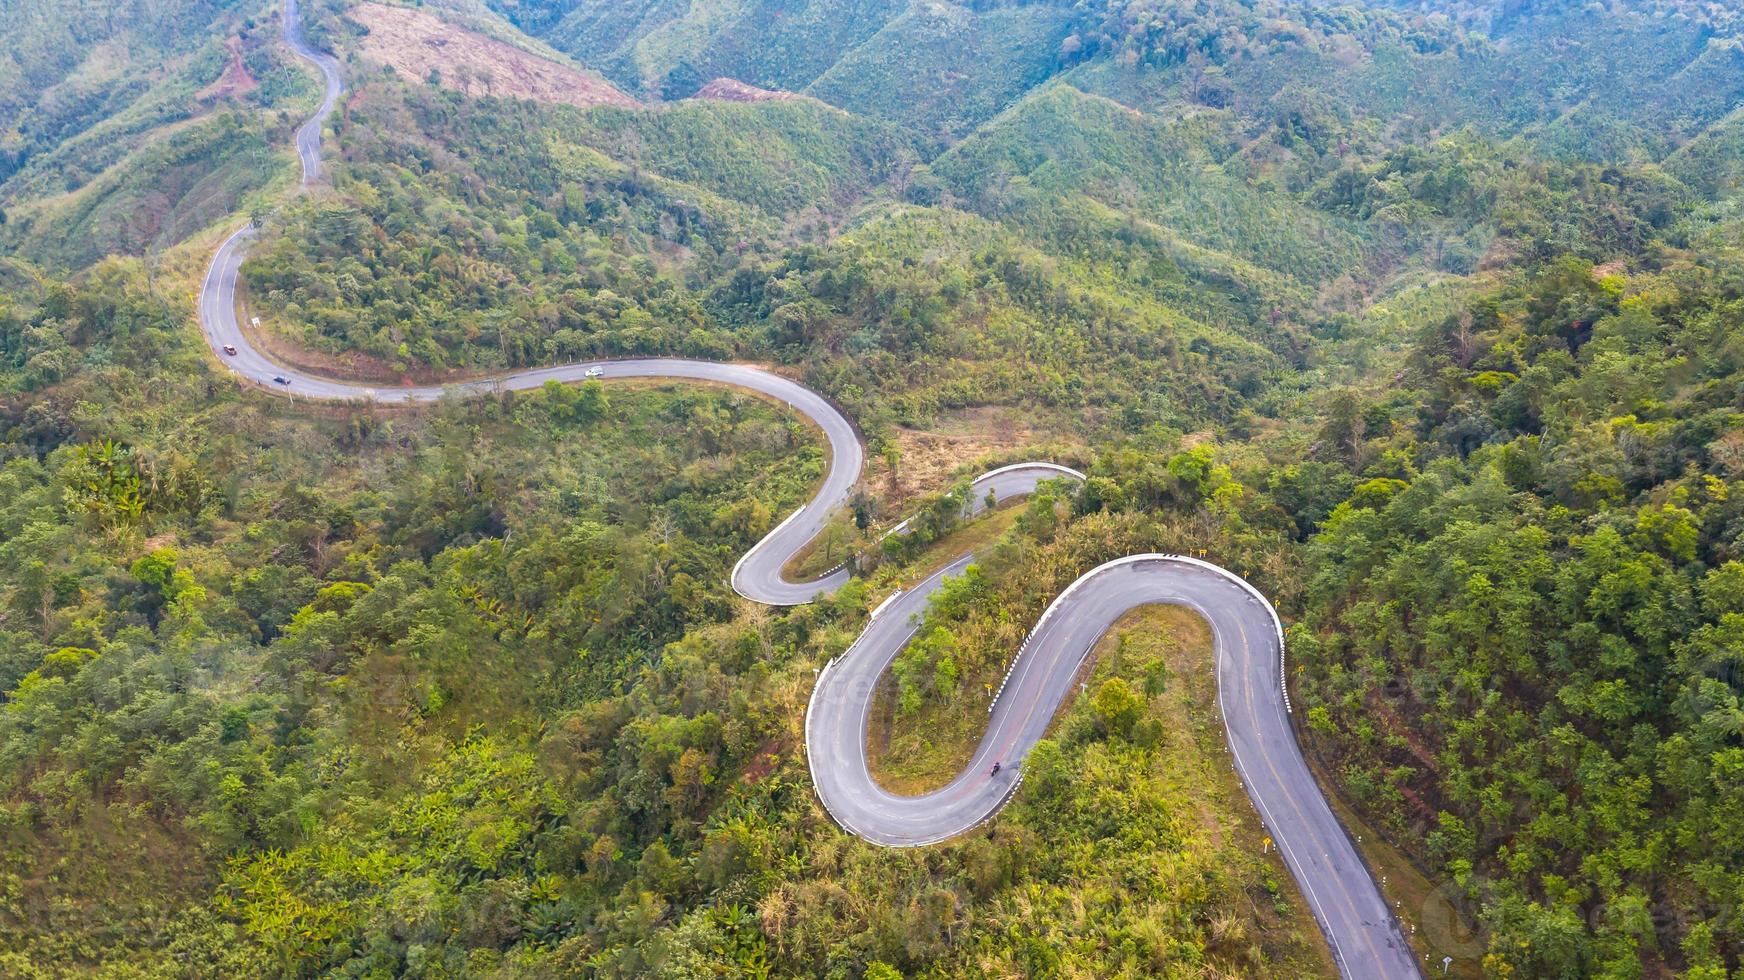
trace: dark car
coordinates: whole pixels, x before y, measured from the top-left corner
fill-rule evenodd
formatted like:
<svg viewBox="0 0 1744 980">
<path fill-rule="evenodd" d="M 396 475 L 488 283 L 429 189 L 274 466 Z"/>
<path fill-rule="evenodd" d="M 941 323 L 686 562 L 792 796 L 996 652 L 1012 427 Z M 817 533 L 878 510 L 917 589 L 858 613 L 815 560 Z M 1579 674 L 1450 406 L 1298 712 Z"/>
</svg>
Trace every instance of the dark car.
<svg viewBox="0 0 1744 980">
<path fill-rule="evenodd" d="M 237 356 L 237 348 L 233 345 L 226 344 L 222 346 L 223 353 L 229 356 Z"/>
<path fill-rule="evenodd" d="M 272 379 L 276 384 L 287 386 L 291 383 L 290 380 L 283 376 L 276 376 Z"/>
</svg>

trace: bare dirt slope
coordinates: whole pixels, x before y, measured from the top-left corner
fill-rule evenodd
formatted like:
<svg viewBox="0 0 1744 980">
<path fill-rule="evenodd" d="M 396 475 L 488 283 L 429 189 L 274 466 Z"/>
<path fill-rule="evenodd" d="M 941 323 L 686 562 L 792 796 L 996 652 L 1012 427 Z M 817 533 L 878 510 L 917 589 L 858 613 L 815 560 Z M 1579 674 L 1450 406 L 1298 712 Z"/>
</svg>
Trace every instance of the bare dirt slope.
<svg viewBox="0 0 1744 980">
<path fill-rule="evenodd" d="M 225 68 L 218 79 L 197 94 L 197 98 L 204 102 L 227 98 L 239 98 L 258 88 L 258 83 L 243 61 L 243 42 L 239 36 L 231 36 L 224 41 L 229 54 Z"/>
<path fill-rule="evenodd" d="M 702 86 L 693 97 L 698 99 L 743 102 L 784 101 L 800 98 L 796 93 L 766 89 L 751 85 L 734 79 L 721 77 L 715 79 Z"/>
<path fill-rule="evenodd" d="M 390 65 L 408 79 L 428 82 L 439 78 L 438 84 L 474 95 L 490 95 L 581 106 L 610 105 L 632 106 L 639 103 L 602 78 L 536 56 L 511 45 L 464 28 L 417 9 L 365 2 L 356 6 L 347 14 L 370 32 L 359 43 L 366 59 Z"/>
</svg>

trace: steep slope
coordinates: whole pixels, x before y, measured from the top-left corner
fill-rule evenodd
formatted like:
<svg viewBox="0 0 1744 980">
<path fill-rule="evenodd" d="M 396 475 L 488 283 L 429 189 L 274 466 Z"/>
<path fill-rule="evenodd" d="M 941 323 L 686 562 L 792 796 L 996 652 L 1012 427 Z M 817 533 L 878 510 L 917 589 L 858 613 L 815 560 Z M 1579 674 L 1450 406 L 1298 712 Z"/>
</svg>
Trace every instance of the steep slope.
<svg viewBox="0 0 1744 980">
<path fill-rule="evenodd" d="M 1633 153 L 1662 157 L 1726 114 L 1744 95 L 1744 60 L 1734 39 L 1739 17 L 1718 5 L 1672 0 L 1630 0 L 1604 5 L 1525 5 L 1485 2 L 1329 4 L 1273 0 L 1210 0 L 1189 6 L 1157 0 L 1100 0 L 1082 4 L 925 2 L 842 5 L 834 2 L 619 3 L 518 1 L 496 5 L 519 25 L 645 94 L 669 98 L 690 95 L 711 78 L 727 76 L 765 87 L 806 91 L 833 104 L 907 125 L 936 146 L 946 145 L 1056 73 L 1074 67 L 1073 84 L 1135 106 L 1162 111 L 1229 109 L 1253 127 L 1285 116 L 1357 118 L 1369 138 L 1410 138 L 1470 124 L 1494 136 L 1530 134 L 1560 155 L 1610 160 Z"/>
<path fill-rule="evenodd" d="M 308 77 L 274 43 L 277 25 L 266 2 L 142 2 L 105 6 L 99 16 L 75 4 L 0 5 L 0 46 L 13 52 L 0 77 L 0 202 L 10 218 L 0 230 L 0 247 L 56 266 L 79 268 L 112 253 L 131 254 L 163 250 L 239 207 L 246 195 L 283 172 L 269 161 L 290 123 L 272 110 L 296 104 L 313 91 Z"/>
<path fill-rule="evenodd" d="M 357 46 L 365 59 L 389 66 L 407 78 L 451 85 L 467 93 L 519 98 L 587 107 L 595 105 L 634 105 L 635 101 L 599 77 L 525 51 L 506 42 L 474 32 L 426 11 L 365 1 L 350 8 L 346 16 L 366 31 Z"/>
<path fill-rule="evenodd" d="M 1459 977 L 1729 977 L 1744 967 L 1744 666 L 1744 266 L 1736 200 L 1744 155 L 1728 4 L 1402 0 L 1398 10 L 1260 0 L 873 4 L 694 0 L 516 5 L 521 24 L 576 25 L 637 95 L 677 95 L 717 73 L 836 98 L 574 107 L 372 69 L 334 0 L 309 15 L 358 82 L 323 140 L 325 185 L 269 214 L 242 280 L 270 340 L 359 375 L 434 383 L 500 367 L 658 353 L 758 361 L 829 396 L 868 441 L 869 477 L 818 560 L 862 562 L 837 596 L 805 609 L 747 611 L 727 587 L 733 562 L 795 506 L 828 465 L 799 418 L 755 398 L 614 384 L 508 393 L 399 413 L 263 397 L 228 385 L 189 323 L 185 275 L 206 249 L 154 250 L 237 205 L 230 182 L 291 169 L 277 115 L 273 45 L 223 17 L 183 62 L 119 61 L 151 91 L 31 155 L 8 187 L 0 263 L 0 616 L 0 974 L 942 975 L 1304 976 L 1325 974 L 1308 915 L 1228 769 L 1208 663 L 1160 655 L 1167 626 L 1112 643 L 986 833 L 905 857 L 867 852 L 816 805 L 797 722 L 816 677 L 893 590 L 927 580 L 957 531 L 993 539 L 890 672 L 889 722 L 924 740 L 941 717 L 981 731 L 994 679 L 1049 599 L 1081 572 L 1122 554 L 1195 550 L 1251 579 L 1284 615 L 1294 713 L 1423 958 Z M 955 462 L 1061 457 L 1089 479 L 965 527 Z M 473 0 L 433 0 L 422 10 L 558 63 Z M 40 97 L 50 107 L 110 54 L 99 42 Z M 882 528 L 918 511 L 925 540 L 886 548 Z M 75 270 L 65 278 L 15 258 L 16 249 Z M 149 254 L 86 264 L 98 250 Z"/>
<path fill-rule="evenodd" d="M 1471 30 L 1429 13 L 1446 4 L 1398 4 L 1408 11 L 1294 4 L 1277 0 L 1212 0 L 1195 11 L 1156 0 L 1117 0 L 1083 9 L 1073 39 L 1085 64 L 1071 76 L 1074 84 L 1136 106 L 1161 111 L 1229 109 L 1252 128 L 1295 117 L 1307 136 L 1330 120 L 1359 121 L 1356 148 L 1372 140 L 1415 139 L 1465 126 L 1497 138 L 1524 134 L 1553 153 L 1590 160 L 1663 155 L 1728 113 L 1744 95 L 1744 58 L 1735 39 L 1715 27 L 1713 17 L 1664 16 L 1651 1 L 1597 5 L 1514 5 L 1521 13 L 1470 18 Z"/>
<path fill-rule="evenodd" d="M 1047 224 L 1049 214 L 1086 210 L 1082 197 L 1166 230 L 1187 249 L 1223 254 L 1222 265 L 1248 264 L 1309 285 L 1325 281 L 1357 267 L 1362 258 L 1360 232 L 1353 226 L 1306 207 L 1292 195 L 1269 190 L 1223 172 L 1211 151 L 1219 148 L 1214 132 L 1202 126 L 1175 124 L 1060 84 L 1030 96 L 932 162 L 931 171 L 967 205 L 1023 223 Z"/>
<path fill-rule="evenodd" d="M 727 76 L 765 88 L 800 90 L 824 73 L 847 52 L 871 36 L 906 7 L 906 0 L 730 0 L 701 4 L 656 0 L 492 0 L 493 5 L 530 34 L 550 41 L 635 91 L 662 98 L 686 97 L 712 78 Z"/>
<path fill-rule="evenodd" d="M 222 18 L 259 6 L 242 0 L 126 0 L 113 4 L 53 4 L 22 0 L 0 1 L 0 46 L 9 56 L 0 63 L 0 132 L 8 135 L 2 180 L 38 147 L 60 143 L 146 91 L 139 69 L 151 70 L 159 59 L 172 58 L 211 43 L 214 25 Z"/>
<path fill-rule="evenodd" d="M 829 103 L 906 126 L 925 142 L 942 147 L 973 129 L 1052 74 L 1058 67 L 1057 51 L 1068 30 L 1070 10 L 1049 4 L 979 7 L 944 3 L 917 3 L 850 50 L 804 91 Z"/>
</svg>

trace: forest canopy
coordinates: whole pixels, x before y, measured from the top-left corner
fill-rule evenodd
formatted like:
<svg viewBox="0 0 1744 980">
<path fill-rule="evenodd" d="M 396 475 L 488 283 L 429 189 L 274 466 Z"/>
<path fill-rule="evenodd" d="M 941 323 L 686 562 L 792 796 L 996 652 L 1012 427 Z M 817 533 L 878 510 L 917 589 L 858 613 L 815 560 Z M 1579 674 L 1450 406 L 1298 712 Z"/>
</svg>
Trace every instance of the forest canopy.
<svg viewBox="0 0 1744 980">
<path fill-rule="evenodd" d="M 324 180 L 298 193 L 290 136 L 318 98 L 317 78 L 279 42 L 276 3 L 130 2 L 88 17 L 76 3 L 0 5 L 0 357 L 0 973 L 9 976 L 1332 976 L 1321 931 L 1228 766 L 1203 624 L 1154 609 L 1110 633 L 996 820 L 931 849 L 878 849 L 836 827 L 814 793 L 801 724 L 818 669 L 846 650 L 885 597 L 975 546 L 888 675 L 869 749 L 893 780 L 948 777 L 986 723 L 985 698 L 1045 606 L 1085 569 L 1135 551 L 1199 553 L 1253 582 L 1282 613 L 1297 736 L 1422 956 L 1463 977 L 1734 977 L 1744 961 L 1744 234 L 1741 22 L 1727 6 L 1678 1 L 1305 3 L 1284 0 L 630 4 L 609 0 L 431 1 L 426 10 L 554 63 L 597 69 L 641 102 L 591 108 L 535 102 L 370 61 L 343 0 L 303 4 L 309 35 L 339 56 L 349 91 L 323 136 Z M 760 364 L 823 392 L 860 427 L 869 461 L 853 500 L 806 562 L 852 561 L 853 581 L 809 606 L 759 607 L 727 583 L 737 559 L 812 492 L 828 463 L 818 434 L 788 407 L 727 388 L 617 381 L 448 398 L 421 410 L 297 403 L 238 384 L 201 336 L 191 301 L 218 241 L 248 221 L 259 228 L 240 279 L 252 341 L 281 361 L 378 386 L 451 382 L 569 361 L 659 354 Z M 965 520 L 968 478 L 996 464 L 1050 458 L 1085 470 L 1012 508 Z M 691 97 L 717 77 L 771 90 L 747 102 Z"/>
</svg>

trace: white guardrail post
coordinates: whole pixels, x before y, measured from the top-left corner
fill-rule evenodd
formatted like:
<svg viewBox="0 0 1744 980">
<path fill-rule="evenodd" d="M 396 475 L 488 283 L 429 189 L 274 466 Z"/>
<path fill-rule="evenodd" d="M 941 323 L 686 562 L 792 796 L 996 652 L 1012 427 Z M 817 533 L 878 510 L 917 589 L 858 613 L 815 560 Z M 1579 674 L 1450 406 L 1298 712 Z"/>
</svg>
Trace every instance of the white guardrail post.
<svg viewBox="0 0 1744 980">
<path fill-rule="evenodd" d="M 1249 581 L 1216 564 L 1189 556 L 1173 555 L 1162 555 L 1162 559 L 1189 564 L 1209 570 L 1240 586 L 1265 608 L 1273 622 L 1278 648 L 1280 689 L 1287 714 L 1293 714 L 1286 671 L 1285 638 L 1281 621 L 1273 604 Z"/>
<path fill-rule="evenodd" d="M 742 597 L 756 601 L 755 597 L 747 595 L 738 588 L 738 578 L 741 567 L 768 542 L 777 536 L 784 528 L 804 514 L 812 503 L 803 504 L 743 554 L 734 565 L 729 575 L 729 586 Z"/>
<path fill-rule="evenodd" d="M 868 622 L 868 627 L 871 621 L 875 620 L 895 601 L 904 594 L 904 590 L 898 589 L 883 601 L 871 612 Z"/>
</svg>

